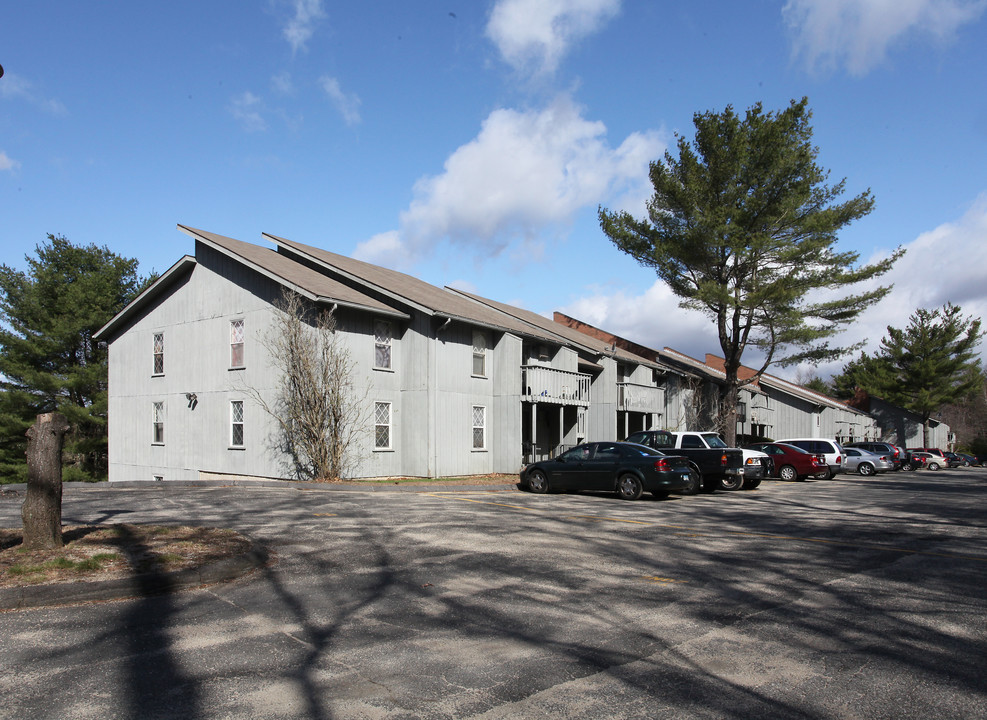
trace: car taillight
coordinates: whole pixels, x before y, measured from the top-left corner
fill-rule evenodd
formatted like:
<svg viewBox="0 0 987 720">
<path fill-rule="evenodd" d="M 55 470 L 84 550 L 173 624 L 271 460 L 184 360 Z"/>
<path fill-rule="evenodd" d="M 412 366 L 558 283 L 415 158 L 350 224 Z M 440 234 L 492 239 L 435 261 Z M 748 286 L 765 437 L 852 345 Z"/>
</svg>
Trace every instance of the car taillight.
<svg viewBox="0 0 987 720">
<path fill-rule="evenodd" d="M 728 458 L 726 454 L 724 453 L 721 457 L 721 465 L 725 467 L 728 465 Z"/>
<path fill-rule="evenodd" d="M 824 456 L 818 455 L 814 455 L 812 459 L 813 464 L 817 466 L 825 466 L 826 462 Z"/>
<path fill-rule="evenodd" d="M 671 470 L 671 466 L 667 458 L 660 458 L 655 462 L 654 466 L 656 471 L 667 471 Z"/>
</svg>

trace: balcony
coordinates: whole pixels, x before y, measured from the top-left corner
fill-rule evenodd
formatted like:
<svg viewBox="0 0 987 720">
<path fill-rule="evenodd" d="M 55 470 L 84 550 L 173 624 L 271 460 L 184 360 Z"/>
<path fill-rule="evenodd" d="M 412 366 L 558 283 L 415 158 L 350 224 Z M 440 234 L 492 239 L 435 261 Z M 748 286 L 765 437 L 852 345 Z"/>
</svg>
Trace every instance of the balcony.
<svg viewBox="0 0 987 720">
<path fill-rule="evenodd" d="M 664 409 L 664 389 L 656 387 L 626 382 L 617 383 L 618 395 L 618 411 L 624 411 L 654 413 L 662 413 Z"/>
<path fill-rule="evenodd" d="M 589 403 L 591 375 L 587 374 L 561 370 L 546 367 L 525 365 L 521 367 L 522 377 L 522 399 L 526 401 L 565 405 L 588 407 Z"/>
</svg>

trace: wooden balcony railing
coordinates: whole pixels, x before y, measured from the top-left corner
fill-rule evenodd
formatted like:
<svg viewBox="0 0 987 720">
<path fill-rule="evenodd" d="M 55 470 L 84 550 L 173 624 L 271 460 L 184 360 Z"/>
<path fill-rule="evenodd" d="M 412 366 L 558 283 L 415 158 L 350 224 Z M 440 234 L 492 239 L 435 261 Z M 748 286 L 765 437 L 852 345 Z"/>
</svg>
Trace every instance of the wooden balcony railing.
<svg viewBox="0 0 987 720">
<path fill-rule="evenodd" d="M 522 377 L 522 396 L 524 400 L 532 402 L 542 402 L 561 405 L 589 406 L 591 376 L 587 374 L 561 370 L 553 368 L 526 365 L 521 367 Z"/>
<path fill-rule="evenodd" d="M 618 410 L 625 411 L 659 413 L 664 412 L 664 389 L 655 387 L 626 382 L 617 384 L 618 394 Z"/>
</svg>

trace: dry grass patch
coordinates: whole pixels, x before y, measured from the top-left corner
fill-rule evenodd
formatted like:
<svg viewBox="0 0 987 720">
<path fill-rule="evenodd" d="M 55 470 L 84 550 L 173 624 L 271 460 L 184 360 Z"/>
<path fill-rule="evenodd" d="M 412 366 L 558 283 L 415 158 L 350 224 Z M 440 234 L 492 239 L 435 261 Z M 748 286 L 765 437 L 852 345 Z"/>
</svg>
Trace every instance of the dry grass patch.
<svg viewBox="0 0 987 720">
<path fill-rule="evenodd" d="M 64 526 L 63 532 L 64 547 L 56 550 L 29 551 L 22 547 L 22 529 L 0 529 L 0 588 L 109 579 L 150 572 L 168 572 L 198 566 L 213 561 L 241 554 L 249 549 L 251 544 L 247 538 L 234 531 L 226 529 L 180 526 L 150 526 L 117 524 L 108 525 Z"/>
</svg>

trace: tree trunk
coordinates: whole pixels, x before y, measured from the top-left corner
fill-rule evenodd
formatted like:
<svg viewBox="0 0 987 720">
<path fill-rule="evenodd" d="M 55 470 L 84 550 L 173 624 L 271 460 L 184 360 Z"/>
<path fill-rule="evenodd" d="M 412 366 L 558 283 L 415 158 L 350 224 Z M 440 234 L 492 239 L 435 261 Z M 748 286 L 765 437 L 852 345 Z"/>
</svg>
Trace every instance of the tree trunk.
<svg viewBox="0 0 987 720">
<path fill-rule="evenodd" d="M 64 436 L 70 427 L 66 418 L 57 412 L 37 415 L 36 424 L 27 430 L 28 442 L 27 453 L 28 479 L 26 495 L 22 506 L 23 546 L 28 549 L 51 549 L 63 546 L 61 526 L 62 470 L 61 458 Z"/>
<path fill-rule="evenodd" d="M 729 376 L 727 384 L 721 397 L 721 405 L 719 414 L 722 420 L 722 431 L 723 439 L 729 447 L 736 447 L 737 431 L 737 405 L 739 394 L 739 389 L 735 382 L 731 383 Z"/>
</svg>

